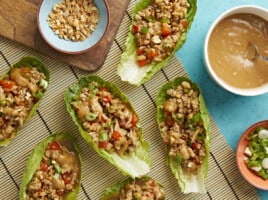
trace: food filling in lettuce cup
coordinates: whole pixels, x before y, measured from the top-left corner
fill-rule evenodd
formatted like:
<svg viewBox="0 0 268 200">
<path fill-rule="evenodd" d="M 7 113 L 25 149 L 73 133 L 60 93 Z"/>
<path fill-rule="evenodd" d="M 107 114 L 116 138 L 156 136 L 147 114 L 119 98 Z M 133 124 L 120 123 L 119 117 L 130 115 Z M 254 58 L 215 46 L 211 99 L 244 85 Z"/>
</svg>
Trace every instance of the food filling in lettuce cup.
<svg viewBox="0 0 268 200">
<path fill-rule="evenodd" d="M 186 36 L 192 24 L 197 9 L 196 0 L 140 0 L 136 5 L 133 12 L 132 21 L 129 34 L 126 43 L 126 49 L 122 55 L 117 71 L 122 80 L 138 86 L 151 78 L 154 74 L 167 65 L 173 56 L 186 40 Z"/>
<path fill-rule="evenodd" d="M 38 58 L 32 57 L 24 57 L 11 67 L 7 72 L 0 76 L 0 142 L 0 146 L 7 146 L 18 134 L 18 133 L 28 121 L 32 118 L 36 111 L 44 94 L 47 89 L 49 78 L 49 72 L 47 68 Z"/>
<path fill-rule="evenodd" d="M 179 77 L 170 82 L 167 83 L 160 88 L 157 97 L 157 119 L 162 138 L 167 147 L 167 161 L 181 188 L 182 192 L 186 193 L 195 192 L 204 193 L 206 192 L 205 185 L 205 180 L 208 170 L 208 163 L 210 140 L 210 133 L 208 112 L 205 106 L 205 103 L 200 90 L 197 85 L 188 79 L 183 77 Z"/>
<path fill-rule="evenodd" d="M 156 181 L 150 177 L 146 176 L 145 177 L 137 178 L 133 180 L 133 179 L 129 178 L 124 181 L 120 182 L 118 182 L 107 188 L 104 192 L 101 198 L 101 200 L 110 200 L 131 199 L 135 199 L 158 200 L 164 200 L 165 198 L 165 194 L 162 186 Z"/>
<path fill-rule="evenodd" d="M 97 153 L 102 157 L 118 168 L 123 174 L 131 176 L 132 178 L 139 177 L 148 173 L 150 170 L 151 161 L 149 157 L 149 144 L 144 140 L 138 116 L 127 97 L 113 84 L 105 81 L 97 76 L 88 76 L 80 78 L 79 83 L 72 84 L 65 93 L 65 101 L 67 109 L 76 125 L 77 125 L 82 136 Z"/>
<path fill-rule="evenodd" d="M 79 150 L 77 145 L 73 136 L 67 133 L 59 133 L 50 136 L 46 139 L 37 145 L 31 154 L 26 164 L 26 167 L 23 175 L 22 182 L 20 189 L 20 200 L 32 200 L 47 199 L 70 200 L 76 199 L 79 191 L 81 178 L 81 159 Z"/>
</svg>

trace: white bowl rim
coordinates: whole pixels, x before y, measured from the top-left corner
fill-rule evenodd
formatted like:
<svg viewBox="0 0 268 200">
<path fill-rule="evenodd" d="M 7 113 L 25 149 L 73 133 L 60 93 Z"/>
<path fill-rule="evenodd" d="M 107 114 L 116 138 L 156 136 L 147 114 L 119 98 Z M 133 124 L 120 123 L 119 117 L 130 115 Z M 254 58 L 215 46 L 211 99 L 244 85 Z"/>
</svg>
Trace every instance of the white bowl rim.
<svg viewBox="0 0 268 200">
<path fill-rule="evenodd" d="M 110 22 L 110 11 L 109 6 L 107 0 L 103 0 L 107 13 L 107 23 L 105 27 L 105 29 L 102 35 L 97 42 L 93 45 L 85 49 L 77 51 L 66 50 L 61 48 L 59 48 L 56 46 L 45 37 L 43 32 L 42 31 L 41 32 L 42 28 L 40 24 L 40 20 L 39 16 L 40 10 L 42 5 L 45 0 L 41 0 L 39 4 L 38 9 L 37 23 L 39 32 L 44 41 L 51 47 L 59 52 L 60 52 L 68 54 L 80 54 L 85 53 L 89 50 L 93 48 L 98 45 L 101 40 L 105 37 L 108 31 L 108 29 Z"/>
<path fill-rule="evenodd" d="M 204 64 L 208 72 L 212 79 L 222 87 L 228 91 L 235 94 L 245 96 L 255 96 L 263 94 L 268 92 L 268 83 L 261 86 L 261 87 L 245 89 L 241 88 L 237 88 L 232 86 L 225 82 L 216 75 L 216 74 L 209 63 L 209 60 L 207 52 L 206 54 L 208 47 L 208 42 L 211 34 L 217 24 L 224 19 L 229 16 L 240 12 L 237 11 L 241 11 L 241 13 L 245 13 L 245 10 L 249 11 L 250 10 L 256 10 L 267 13 L 268 15 L 268 9 L 256 5 L 252 5 L 248 4 L 249 5 L 242 5 L 231 8 L 227 10 L 217 17 L 216 19 L 211 25 L 206 35 L 203 50 L 203 58 Z M 256 13 L 255 12 L 254 14 L 259 16 L 264 18 Z"/>
</svg>

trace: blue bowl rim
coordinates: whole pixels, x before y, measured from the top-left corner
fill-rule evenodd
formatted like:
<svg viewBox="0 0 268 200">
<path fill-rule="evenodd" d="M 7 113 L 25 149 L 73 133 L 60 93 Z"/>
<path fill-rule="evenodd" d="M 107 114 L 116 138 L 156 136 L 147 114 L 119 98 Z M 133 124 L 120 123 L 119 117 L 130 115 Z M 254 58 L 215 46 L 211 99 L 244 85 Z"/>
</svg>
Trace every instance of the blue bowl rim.
<svg viewBox="0 0 268 200">
<path fill-rule="evenodd" d="M 110 22 L 110 11 L 107 0 L 103 0 L 107 13 L 107 24 L 104 32 L 100 39 L 93 45 L 86 49 L 79 51 L 69 51 L 63 50 L 54 45 L 46 38 L 41 30 L 41 27 L 39 17 L 40 10 L 41 6 L 45 0 L 41 0 L 38 7 L 37 25 L 38 25 L 39 32 L 41 36 L 49 46 L 58 51 L 63 53 L 70 54 L 80 54 L 85 53 L 99 44 L 102 39 L 107 35 L 108 29 Z"/>
</svg>

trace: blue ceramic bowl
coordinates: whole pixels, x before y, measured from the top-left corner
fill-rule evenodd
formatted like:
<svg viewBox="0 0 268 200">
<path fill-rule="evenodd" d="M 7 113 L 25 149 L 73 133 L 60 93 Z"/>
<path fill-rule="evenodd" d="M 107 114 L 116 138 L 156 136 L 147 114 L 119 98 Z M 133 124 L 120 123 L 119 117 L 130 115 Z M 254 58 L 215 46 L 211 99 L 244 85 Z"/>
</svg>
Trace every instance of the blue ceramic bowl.
<svg viewBox="0 0 268 200">
<path fill-rule="evenodd" d="M 59 38 L 57 34 L 56 35 L 50 27 L 48 21 L 47 23 L 47 18 L 53 8 L 54 5 L 59 3 L 64 0 L 43 0 L 40 4 L 37 18 L 38 26 L 41 35 L 46 42 L 53 48 L 61 52 L 69 54 L 78 54 L 83 53 L 87 51 L 99 43 L 103 37 L 106 33 L 109 22 L 109 12 L 108 5 L 106 0 L 95 0 L 94 3 L 99 10 L 99 14 L 100 18 L 96 28 L 90 37 L 89 37 L 84 41 L 80 42 L 74 42 L 70 40 L 69 41 Z"/>
</svg>

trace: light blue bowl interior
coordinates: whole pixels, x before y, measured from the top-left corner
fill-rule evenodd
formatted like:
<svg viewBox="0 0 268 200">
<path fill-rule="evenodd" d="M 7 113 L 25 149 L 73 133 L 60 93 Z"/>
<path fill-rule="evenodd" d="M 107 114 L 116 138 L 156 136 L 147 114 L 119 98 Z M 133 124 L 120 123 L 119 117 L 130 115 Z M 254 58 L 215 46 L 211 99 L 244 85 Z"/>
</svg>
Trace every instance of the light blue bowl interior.
<svg viewBox="0 0 268 200">
<path fill-rule="evenodd" d="M 91 36 L 84 41 L 82 42 L 77 42 L 69 41 L 59 38 L 57 34 L 55 34 L 49 26 L 48 21 L 47 23 L 47 18 L 53 8 L 54 5 L 62 1 L 63 0 L 43 0 L 42 4 L 40 6 L 40 10 L 38 18 L 40 31 L 42 32 L 44 38 L 49 45 L 60 51 L 63 51 L 67 53 L 74 53 L 84 51 L 95 45 L 101 38 L 104 34 L 108 23 L 108 11 L 103 0 L 95 0 L 94 2 L 97 7 L 99 10 L 99 15 L 100 19 L 98 24 L 97 25 L 96 29 Z"/>
</svg>

